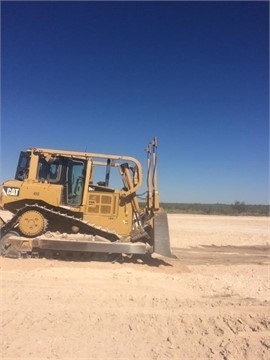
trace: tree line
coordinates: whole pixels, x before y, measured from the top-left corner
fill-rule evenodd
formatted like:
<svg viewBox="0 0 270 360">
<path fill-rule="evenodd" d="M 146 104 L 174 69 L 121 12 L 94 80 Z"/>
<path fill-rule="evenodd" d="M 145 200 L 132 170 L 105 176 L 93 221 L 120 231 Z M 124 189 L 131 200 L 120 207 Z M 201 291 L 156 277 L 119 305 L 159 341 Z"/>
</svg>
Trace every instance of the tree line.
<svg viewBox="0 0 270 360">
<path fill-rule="evenodd" d="M 171 213 L 200 214 L 213 215 L 235 215 L 258 216 L 270 216 L 270 205 L 250 205 L 240 201 L 236 201 L 232 204 L 223 204 L 219 203 L 213 204 L 189 203 L 161 203 L 161 206 L 166 212 Z"/>
</svg>

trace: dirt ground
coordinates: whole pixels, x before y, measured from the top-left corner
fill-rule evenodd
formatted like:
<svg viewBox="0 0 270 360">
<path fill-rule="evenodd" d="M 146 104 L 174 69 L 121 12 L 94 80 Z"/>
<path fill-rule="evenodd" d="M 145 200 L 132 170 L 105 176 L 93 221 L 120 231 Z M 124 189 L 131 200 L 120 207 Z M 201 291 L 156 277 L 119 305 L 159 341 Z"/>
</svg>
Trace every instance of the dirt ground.
<svg viewBox="0 0 270 360">
<path fill-rule="evenodd" d="M 169 222 L 172 248 L 178 259 L 173 260 L 154 256 L 153 260 L 129 259 L 113 262 L 92 261 L 88 262 L 39 259 L 1 259 L 1 359 L 189 359 L 236 359 L 270 359 L 270 299 L 269 264 L 270 218 L 185 215 L 169 215 Z"/>
</svg>

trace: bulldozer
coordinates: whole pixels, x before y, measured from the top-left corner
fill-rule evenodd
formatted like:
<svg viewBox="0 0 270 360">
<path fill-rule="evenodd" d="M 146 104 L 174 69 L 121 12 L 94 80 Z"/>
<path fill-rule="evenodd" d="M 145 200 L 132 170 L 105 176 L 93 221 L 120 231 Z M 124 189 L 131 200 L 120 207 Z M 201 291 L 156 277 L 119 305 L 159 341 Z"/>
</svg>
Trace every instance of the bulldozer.
<svg viewBox="0 0 270 360">
<path fill-rule="evenodd" d="M 3 182 L 0 189 L 0 209 L 9 211 L 12 215 L 8 221 L 1 220 L 0 254 L 5 257 L 19 258 L 48 251 L 58 252 L 81 253 L 132 254 L 149 254 L 156 253 L 166 257 L 172 257 L 169 234 L 167 215 L 165 211 L 161 208 L 157 183 L 157 153 L 158 141 L 156 137 L 146 146 L 146 178 L 144 184 L 142 164 L 135 158 L 130 156 L 38 148 L 29 148 L 25 151 L 20 152 L 18 163 L 14 179 Z M 138 191 L 145 185 L 145 192 L 138 195 Z"/>
</svg>

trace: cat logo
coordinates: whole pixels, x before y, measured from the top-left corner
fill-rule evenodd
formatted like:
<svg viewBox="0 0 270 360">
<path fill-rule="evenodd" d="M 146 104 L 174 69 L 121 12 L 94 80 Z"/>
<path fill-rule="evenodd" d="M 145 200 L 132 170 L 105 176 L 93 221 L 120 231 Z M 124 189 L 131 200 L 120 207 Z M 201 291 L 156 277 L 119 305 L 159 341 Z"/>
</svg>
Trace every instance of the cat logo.
<svg viewBox="0 0 270 360">
<path fill-rule="evenodd" d="M 20 188 L 10 187 L 5 187 L 7 186 L 3 187 L 3 191 L 4 195 L 9 196 L 19 196 Z"/>
</svg>

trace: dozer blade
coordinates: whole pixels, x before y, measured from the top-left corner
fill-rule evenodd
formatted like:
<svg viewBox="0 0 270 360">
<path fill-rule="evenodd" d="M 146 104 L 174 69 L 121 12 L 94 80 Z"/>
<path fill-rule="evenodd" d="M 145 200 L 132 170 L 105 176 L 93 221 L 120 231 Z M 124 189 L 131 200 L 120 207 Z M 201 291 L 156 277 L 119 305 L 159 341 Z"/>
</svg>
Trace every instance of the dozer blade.
<svg viewBox="0 0 270 360">
<path fill-rule="evenodd" d="M 154 219 L 154 252 L 155 252 L 161 255 L 172 258 L 176 258 L 174 257 L 176 256 L 171 253 L 170 240 L 168 222 L 167 214 L 164 210 L 160 210 L 160 212 L 156 213 Z"/>
</svg>

